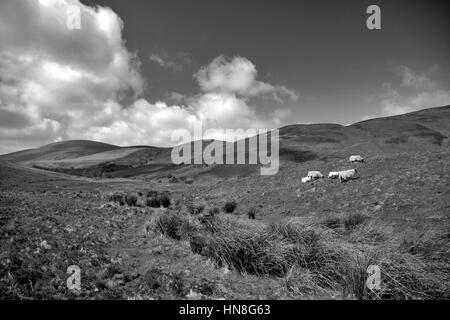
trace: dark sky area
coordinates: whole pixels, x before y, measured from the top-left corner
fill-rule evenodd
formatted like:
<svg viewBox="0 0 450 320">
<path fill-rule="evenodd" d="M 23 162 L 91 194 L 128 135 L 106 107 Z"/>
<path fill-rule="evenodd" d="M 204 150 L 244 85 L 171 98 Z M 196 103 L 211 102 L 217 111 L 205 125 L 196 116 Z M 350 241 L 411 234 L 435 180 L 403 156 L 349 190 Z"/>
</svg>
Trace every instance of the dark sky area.
<svg viewBox="0 0 450 320">
<path fill-rule="evenodd" d="M 335 122 L 346 123 L 358 120 L 362 117 L 379 115 L 380 101 L 383 97 L 383 84 L 391 81 L 393 86 L 402 81 L 401 76 L 392 71 L 397 66 L 406 66 L 418 75 L 438 64 L 439 71 L 431 74 L 443 90 L 449 90 L 449 1 L 377 1 L 351 0 L 340 1 L 258 0 L 229 1 L 207 0 L 173 0 L 131 1 L 109 0 L 105 1 L 83 1 L 108 6 L 114 10 L 124 21 L 124 35 L 128 49 L 137 51 L 142 63 L 142 69 L 149 85 L 146 92 L 147 99 L 154 100 L 162 99 L 172 91 L 184 94 L 198 92 L 197 84 L 192 77 L 199 67 L 207 64 L 215 57 L 221 54 L 229 56 L 239 55 L 250 59 L 256 66 L 260 80 L 281 84 L 300 93 L 300 100 L 289 105 L 293 112 L 292 122 Z M 381 8 L 382 30 L 368 30 L 366 26 L 366 8 L 372 4 L 376 4 Z M 154 53 L 184 66 L 182 72 L 171 72 L 150 61 L 148 57 Z M 399 104 L 406 103 L 415 92 L 407 92 Z M 341 115 L 348 112 L 354 114 L 347 119 Z M 187 64 L 184 57 L 189 57 Z"/>
</svg>

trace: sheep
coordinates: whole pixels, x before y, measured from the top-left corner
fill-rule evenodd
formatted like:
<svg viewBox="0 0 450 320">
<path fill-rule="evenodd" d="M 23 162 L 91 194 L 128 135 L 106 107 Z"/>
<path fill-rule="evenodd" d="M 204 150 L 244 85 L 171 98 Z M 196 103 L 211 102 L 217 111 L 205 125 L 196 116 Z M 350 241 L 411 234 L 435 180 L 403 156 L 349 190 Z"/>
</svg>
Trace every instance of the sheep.
<svg viewBox="0 0 450 320">
<path fill-rule="evenodd" d="M 364 158 L 358 155 L 354 156 L 352 155 L 349 159 L 350 162 L 353 163 L 357 162 L 364 163 Z"/>
<path fill-rule="evenodd" d="M 312 181 L 311 177 L 303 177 L 301 180 L 302 183 L 307 183 Z"/>
<path fill-rule="evenodd" d="M 315 180 L 324 178 L 324 176 L 321 172 L 317 171 L 312 171 L 308 172 L 308 173 L 307 177 L 312 178 L 310 179 Z"/>
<path fill-rule="evenodd" d="M 355 178 L 355 176 L 357 173 L 357 169 L 353 169 L 351 170 L 341 171 L 339 174 L 339 178 L 341 182 L 346 182 Z"/>
<path fill-rule="evenodd" d="M 340 177 L 339 176 L 340 172 L 330 172 L 328 176 L 328 178 L 332 179 L 336 179 Z"/>
</svg>

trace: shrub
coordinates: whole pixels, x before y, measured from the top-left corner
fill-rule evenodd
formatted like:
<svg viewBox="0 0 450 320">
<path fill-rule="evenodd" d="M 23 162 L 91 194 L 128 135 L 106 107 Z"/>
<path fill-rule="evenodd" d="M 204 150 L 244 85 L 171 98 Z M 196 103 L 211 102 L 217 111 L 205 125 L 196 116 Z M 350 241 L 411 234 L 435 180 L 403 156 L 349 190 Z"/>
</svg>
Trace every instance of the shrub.
<svg viewBox="0 0 450 320">
<path fill-rule="evenodd" d="M 224 212 L 227 213 L 233 213 L 237 206 L 237 205 L 236 201 L 232 200 L 233 201 L 227 201 L 224 206 L 223 209 Z"/>
<path fill-rule="evenodd" d="M 170 207 L 171 202 L 170 195 L 167 191 L 160 193 L 158 198 L 159 200 L 160 206 L 166 208 Z"/>
<path fill-rule="evenodd" d="M 255 208 L 251 208 L 248 212 L 248 218 L 251 220 L 255 220 L 256 218 L 256 210 Z"/>
<path fill-rule="evenodd" d="M 133 207 L 137 206 L 137 202 L 138 200 L 137 196 L 133 195 L 126 195 L 125 198 L 125 202 L 128 206 Z"/>
<path fill-rule="evenodd" d="M 205 209 L 206 205 L 204 203 L 200 203 L 193 201 L 189 201 L 186 205 L 188 212 L 192 215 L 198 215 L 202 213 Z"/>
<path fill-rule="evenodd" d="M 121 193 L 116 192 L 108 195 L 108 200 L 111 202 L 117 203 L 122 206 L 125 205 L 125 195 Z"/>
<path fill-rule="evenodd" d="M 155 231 L 168 237 L 177 240 L 189 239 L 195 234 L 196 234 L 199 228 L 199 222 L 191 219 L 187 216 L 172 212 L 166 213 L 159 211 L 153 216 L 146 229 L 150 231 Z"/>
<path fill-rule="evenodd" d="M 170 194 L 167 192 L 162 192 L 160 193 L 156 191 L 149 191 L 147 194 L 147 198 L 146 202 L 147 206 L 154 208 L 158 208 L 162 207 L 167 208 L 169 207 L 171 203 Z"/>
</svg>

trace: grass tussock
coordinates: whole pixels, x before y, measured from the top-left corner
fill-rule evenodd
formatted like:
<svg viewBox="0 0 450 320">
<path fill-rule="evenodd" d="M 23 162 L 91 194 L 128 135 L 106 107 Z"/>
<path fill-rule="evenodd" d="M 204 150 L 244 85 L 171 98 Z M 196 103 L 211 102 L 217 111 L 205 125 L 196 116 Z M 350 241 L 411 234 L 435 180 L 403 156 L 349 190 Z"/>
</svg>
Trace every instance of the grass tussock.
<svg viewBox="0 0 450 320">
<path fill-rule="evenodd" d="M 152 191 L 148 191 L 147 196 L 146 205 L 152 208 L 158 208 L 162 207 L 166 208 L 170 207 L 171 203 L 170 195 L 169 192 L 163 191 L 164 192 Z"/>
<path fill-rule="evenodd" d="M 320 223 L 330 229 L 343 229 L 347 231 L 352 231 L 357 227 L 367 222 L 370 218 L 366 215 L 361 213 L 350 213 L 343 216 L 333 215 L 329 215 L 323 218 Z"/>
<path fill-rule="evenodd" d="M 119 205 L 122 206 L 126 205 L 130 207 L 136 207 L 138 204 L 138 198 L 136 195 L 120 193 L 121 192 L 115 192 L 108 195 L 108 201 Z"/>
<path fill-rule="evenodd" d="M 235 200 L 231 200 L 226 202 L 223 207 L 223 212 L 230 214 L 234 212 L 237 207 L 237 202 Z"/>
<path fill-rule="evenodd" d="M 364 214 L 358 212 L 356 213 L 352 213 L 345 215 L 342 219 L 342 223 L 346 230 L 350 231 L 357 227 L 357 226 L 362 224 L 368 220 L 368 216 Z"/>
<path fill-rule="evenodd" d="M 393 231 L 386 227 L 378 226 L 361 215 L 354 215 L 317 222 L 292 219 L 267 225 L 261 222 L 223 214 L 211 213 L 209 209 L 207 213 L 192 215 L 188 212 L 158 212 L 153 215 L 151 225 L 152 230 L 176 240 L 190 240 L 191 251 L 211 259 L 220 267 L 224 266 L 244 274 L 279 278 L 280 288 L 286 295 L 309 294 L 321 294 L 325 292 L 340 292 L 342 296 L 360 299 L 450 299 L 448 256 L 449 239 L 448 234 L 423 235 L 401 242 L 393 241 Z M 381 285 L 379 289 L 371 290 L 367 285 L 369 266 L 376 266 L 380 269 Z M 338 224 L 349 232 L 337 233 L 329 228 Z"/>
<path fill-rule="evenodd" d="M 450 298 L 450 287 L 447 279 L 445 282 L 446 274 L 437 272 L 430 272 L 429 265 L 426 261 L 407 253 L 400 252 L 396 247 L 384 246 L 361 250 L 352 250 L 347 257 L 348 258 L 344 264 L 342 270 L 344 277 L 343 286 L 344 290 L 359 299 L 393 300 L 446 299 Z M 367 270 L 370 265 L 378 266 L 380 270 L 380 290 L 370 290 L 366 284 L 368 276 Z"/>
<path fill-rule="evenodd" d="M 207 206 L 207 204 L 203 201 L 189 201 L 186 205 L 186 207 L 190 215 L 198 215 L 202 213 L 203 213 Z"/>
<path fill-rule="evenodd" d="M 323 241 L 326 236 L 322 230 L 307 228 L 291 223 L 278 223 L 269 225 L 259 224 L 245 220 L 235 220 L 222 216 L 214 220 L 212 229 L 214 232 L 209 243 L 209 256 L 220 264 L 244 273 L 260 275 L 283 276 L 295 265 L 315 272 L 320 270 L 325 274 L 322 279 L 335 277 L 329 264 L 339 258 Z"/>
<path fill-rule="evenodd" d="M 151 232 L 155 232 L 158 234 L 162 234 L 170 238 L 177 240 L 185 240 L 191 237 L 200 229 L 200 225 L 198 221 L 194 219 L 189 216 L 174 212 L 166 212 L 163 210 L 159 210 L 153 214 L 151 220 L 147 223 L 146 228 L 147 233 Z"/>
<path fill-rule="evenodd" d="M 255 220 L 256 218 L 256 210 L 255 208 L 251 208 L 248 212 L 247 215 L 250 220 Z"/>
</svg>

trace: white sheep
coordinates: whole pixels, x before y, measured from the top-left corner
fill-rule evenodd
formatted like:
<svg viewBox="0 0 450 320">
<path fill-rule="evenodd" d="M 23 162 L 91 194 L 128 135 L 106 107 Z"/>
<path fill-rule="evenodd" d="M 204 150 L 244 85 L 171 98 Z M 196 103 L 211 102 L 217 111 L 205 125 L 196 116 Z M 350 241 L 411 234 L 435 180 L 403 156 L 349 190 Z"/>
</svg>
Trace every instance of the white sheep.
<svg viewBox="0 0 450 320">
<path fill-rule="evenodd" d="M 354 179 L 357 173 L 357 169 L 353 169 L 351 170 L 341 171 L 339 174 L 339 178 L 341 182 L 346 182 L 350 180 Z"/>
<path fill-rule="evenodd" d="M 340 172 L 330 172 L 328 176 L 328 178 L 332 179 L 336 179 L 340 177 L 339 176 Z"/>
<path fill-rule="evenodd" d="M 310 179 L 315 180 L 324 178 L 324 176 L 321 172 L 317 171 L 312 171 L 308 172 L 308 173 L 307 177 L 312 178 Z"/>
<path fill-rule="evenodd" d="M 364 158 L 358 155 L 354 156 L 352 156 L 354 155 L 350 156 L 349 160 L 352 164 L 353 163 L 357 162 L 364 163 Z"/>
<path fill-rule="evenodd" d="M 303 177 L 301 180 L 302 183 L 307 183 L 312 181 L 311 177 Z"/>
</svg>

